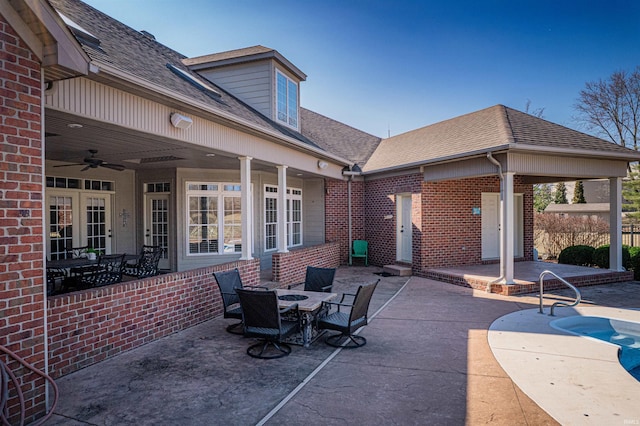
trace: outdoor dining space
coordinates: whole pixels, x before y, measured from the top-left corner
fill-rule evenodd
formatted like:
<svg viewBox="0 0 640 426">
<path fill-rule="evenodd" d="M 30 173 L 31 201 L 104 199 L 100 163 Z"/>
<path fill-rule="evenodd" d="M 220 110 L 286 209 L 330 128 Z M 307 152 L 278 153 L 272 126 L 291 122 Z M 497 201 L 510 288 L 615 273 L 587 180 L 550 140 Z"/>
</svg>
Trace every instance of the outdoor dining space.
<svg viewBox="0 0 640 426">
<path fill-rule="evenodd" d="M 487 343 L 487 329 L 496 318 L 513 311 L 537 308 L 537 295 L 502 296 L 418 277 L 379 276 L 382 267 L 338 267 L 331 291 L 337 294 L 353 293 L 359 286 L 379 281 L 369 307 L 369 324 L 357 334 L 369 340 L 365 346 L 352 351 L 326 345 L 321 337 L 308 347 L 293 345 L 291 355 L 273 360 L 258 360 L 245 354 L 254 339 L 225 331 L 236 320 L 220 316 L 57 379 L 61 397 L 49 425 L 116 424 L 122 425 L 159 424 L 201 425 L 206 424 L 245 425 L 309 424 L 557 424 L 511 381 L 494 358 Z M 585 287 L 583 294 L 586 302 L 618 306 L 637 306 L 640 300 L 637 283 Z M 264 280 L 261 284 L 269 288 L 272 283 Z"/>
<path fill-rule="evenodd" d="M 225 318 L 233 318 L 241 321 L 226 327 L 228 332 L 259 340 L 247 348 L 247 354 L 254 358 L 273 359 L 289 355 L 291 351 L 289 344 L 300 345 L 307 348 L 329 329 L 339 333 L 327 336 L 324 341 L 331 346 L 350 348 L 364 346 L 367 340 L 353 333 L 367 324 L 369 304 L 379 280 L 362 284 L 353 292 L 343 292 L 338 303 L 333 300 L 338 298 L 338 293 L 333 292 L 333 282 L 336 268 L 308 267 L 306 271 L 305 282 L 284 288 L 271 289 L 267 286 L 244 287 L 238 269 L 213 273 L 222 297 Z"/>
<path fill-rule="evenodd" d="M 91 250 L 88 246 L 68 249 L 64 258 L 46 261 L 47 292 L 49 296 L 73 291 L 104 286 L 119 283 L 128 278 L 138 279 L 159 274 L 158 263 L 163 250 L 159 246 L 143 245 L 138 254 L 102 254 Z"/>
</svg>

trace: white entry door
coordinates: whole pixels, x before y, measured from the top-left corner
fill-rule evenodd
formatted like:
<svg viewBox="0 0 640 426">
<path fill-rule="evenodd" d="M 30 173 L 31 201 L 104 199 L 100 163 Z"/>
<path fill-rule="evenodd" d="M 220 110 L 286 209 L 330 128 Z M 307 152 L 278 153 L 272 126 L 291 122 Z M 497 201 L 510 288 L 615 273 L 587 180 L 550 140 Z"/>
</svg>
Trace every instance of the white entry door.
<svg viewBox="0 0 640 426">
<path fill-rule="evenodd" d="M 160 246 L 163 250 L 159 263 L 159 269 L 170 269 L 169 258 L 169 194 L 147 194 L 145 206 L 145 245 Z"/>
<path fill-rule="evenodd" d="M 87 241 L 87 245 L 105 254 L 111 254 L 112 244 L 111 199 L 111 195 L 95 193 L 97 194 L 81 194 L 81 208 L 82 214 L 81 219 L 81 241 Z"/>
<path fill-rule="evenodd" d="M 500 193 L 481 193 L 481 226 L 482 240 L 481 245 L 482 255 L 482 259 L 496 259 L 500 257 L 500 231 L 501 227 L 500 218 Z M 515 220 L 514 227 L 514 256 L 519 257 L 523 255 L 523 198 L 522 194 L 514 194 L 514 216 Z"/>
<path fill-rule="evenodd" d="M 406 195 L 397 195 L 396 199 L 397 201 L 397 237 L 396 241 L 397 253 L 397 260 L 401 262 L 412 263 L 412 201 L 411 194 Z"/>
</svg>

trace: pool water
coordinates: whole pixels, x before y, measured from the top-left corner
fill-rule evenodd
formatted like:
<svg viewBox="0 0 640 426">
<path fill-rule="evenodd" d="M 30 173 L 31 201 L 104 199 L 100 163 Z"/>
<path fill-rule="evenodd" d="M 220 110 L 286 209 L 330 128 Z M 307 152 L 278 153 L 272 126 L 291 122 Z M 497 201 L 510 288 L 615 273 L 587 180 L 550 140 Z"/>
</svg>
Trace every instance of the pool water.
<svg viewBox="0 0 640 426">
<path fill-rule="evenodd" d="M 618 357 L 621 364 L 636 380 L 640 381 L 640 323 L 599 317 L 581 316 L 573 316 L 552 321 L 550 325 L 555 328 L 560 330 L 567 331 L 574 334 L 593 338 L 619 346 L 619 350 Z"/>
</svg>

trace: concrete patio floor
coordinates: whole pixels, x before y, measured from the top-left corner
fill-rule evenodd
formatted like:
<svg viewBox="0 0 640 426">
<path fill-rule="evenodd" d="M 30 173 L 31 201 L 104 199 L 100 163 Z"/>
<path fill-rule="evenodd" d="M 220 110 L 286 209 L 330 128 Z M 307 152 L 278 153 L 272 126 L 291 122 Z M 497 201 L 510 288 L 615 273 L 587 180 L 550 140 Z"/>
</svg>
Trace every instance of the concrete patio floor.
<svg viewBox="0 0 640 426">
<path fill-rule="evenodd" d="M 306 349 L 295 345 L 290 356 L 270 361 L 251 359 L 245 352 L 252 340 L 224 332 L 229 320 L 217 318 L 58 379 L 60 398 L 53 417 L 46 425 L 165 425 L 344 424 L 382 424 L 386 425 L 431 424 L 557 424 L 555 420 L 518 388 L 494 358 L 487 340 L 488 329 L 494 320 L 508 313 L 537 307 L 537 295 L 503 296 L 417 277 L 378 277 L 379 267 L 344 267 L 337 270 L 334 291 L 339 293 L 381 278 L 369 311 L 372 321 L 359 333 L 369 339 L 366 346 L 352 350 L 336 350 L 318 341 Z M 629 282 L 583 288 L 583 305 L 640 307 L 640 282 Z M 554 291 L 550 298 L 564 298 L 565 292 Z"/>
</svg>

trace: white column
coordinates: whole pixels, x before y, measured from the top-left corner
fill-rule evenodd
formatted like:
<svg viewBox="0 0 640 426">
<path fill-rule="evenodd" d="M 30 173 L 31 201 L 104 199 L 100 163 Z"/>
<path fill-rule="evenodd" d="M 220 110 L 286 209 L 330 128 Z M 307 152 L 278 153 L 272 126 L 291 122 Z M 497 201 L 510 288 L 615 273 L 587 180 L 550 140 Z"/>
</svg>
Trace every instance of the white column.
<svg viewBox="0 0 640 426">
<path fill-rule="evenodd" d="M 277 167 L 278 171 L 278 186 L 277 217 L 278 221 L 277 226 L 277 248 L 279 253 L 288 253 L 287 242 L 287 226 L 286 219 L 287 179 L 286 172 L 287 166 L 282 165 Z"/>
<path fill-rule="evenodd" d="M 501 250 L 501 257 L 504 256 L 504 259 L 501 258 L 501 263 L 505 269 L 503 269 L 505 284 L 515 284 L 514 279 L 514 226 L 515 222 L 514 213 L 514 172 L 505 172 L 504 177 L 503 212 L 504 221 L 502 224 L 502 246 L 505 248 Z"/>
<path fill-rule="evenodd" d="M 618 177 L 609 179 L 610 185 L 610 270 L 617 271 L 623 271 L 622 258 L 622 231 L 621 227 L 622 213 L 622 179 Z"/>
<path fill-rule="evenodd" d="M 252 157 L 238 157 L 240 161 L 241 199 L 241 226 L 242 236 L 241 243 L 242 245 L 241 260 L 252 260 L 253 235 L 253 214 L 253 206 L 251 194 L 251 163 Z"/>
</svg>

